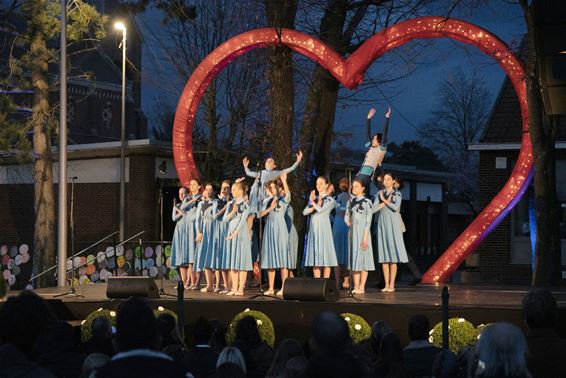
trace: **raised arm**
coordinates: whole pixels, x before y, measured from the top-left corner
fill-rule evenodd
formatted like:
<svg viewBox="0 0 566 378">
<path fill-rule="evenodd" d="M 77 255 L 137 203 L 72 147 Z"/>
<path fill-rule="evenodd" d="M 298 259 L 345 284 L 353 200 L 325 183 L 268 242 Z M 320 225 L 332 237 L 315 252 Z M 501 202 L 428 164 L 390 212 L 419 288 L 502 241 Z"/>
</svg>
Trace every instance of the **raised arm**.
<svg viewBox="0 0 566 378">
<path fill-rule="evenodd" d="M 256 178 L 258 175 L 258 173 L 250 170 L 249 167 L 249 161 L 247 157 L 243 157 L 245 158 L 242 160 L 244 167 L 246 175 L 250 177 Z"/>
<path fill-rule="evenodd" d="M 226 208 L 222 221 L 225 222 L 229 221 L 234 215 L 235 214 L 235 210 L 237 207 L 236 203 L 235 205 L 235 200 L 232 200 L 228 202 L 225 208 Z"/>
<path fill-rule="evenodd" d="M 235 229 L 234 230 L 226 239 L 230 240 L 235 238 L 244 226 L 247 227 L 247 220 L 249 213 L 250 215 L 250 210 L 249 205 L 248 205 L 244 202 L 243 204 L 242 202 L 243 210 L 238 223 Z M 236 207 L 238 206 L 237 204 Z"/>
<path fill-rule="evenodd" d="M 368 113 L 366 120 L 366 131 L 367 139 L 371 146 L 371 141 L 372 137 L 371 132 L 371 119 L 374 115 L 376 111 L 375 108 L 371 108 L 369 112 Z"/>
<path fill-rule="evenodd" d="M 391 108 L 389 108 L 385 116 L 385 123 L 383 128 L 382 137 L 379 144 L 385 146 L 387 143 L 387 136 L 389 125 L 391 110 Z"/>
<path fill-rule="evenodd" d="M 195 223 L 196 229 L 198 233 L 202 233 L 203 221 L 203 216 L 202 211 L 203 201 L 200 201 L 197 206 Z"/>
<path fill-rule="evenodd" d="M 302 159 L 303 155 L 302 151 L 299 150 L 297 154 L 296 155 L 296 160 L 294 164 L 290 167 L 284 169 L 280 171 L 280 174 L 290 173 L 294 171 L 298 166 L 300 162 Z"/>
<path fill-rule="evenodd" d="M 383 202 L 380 199 L 380 193 L 382 193 L 380 190 L 376 195 L 372 205 L 372 213 L 375 213 L 381 210 L 385 206 Z"/>
</svg>

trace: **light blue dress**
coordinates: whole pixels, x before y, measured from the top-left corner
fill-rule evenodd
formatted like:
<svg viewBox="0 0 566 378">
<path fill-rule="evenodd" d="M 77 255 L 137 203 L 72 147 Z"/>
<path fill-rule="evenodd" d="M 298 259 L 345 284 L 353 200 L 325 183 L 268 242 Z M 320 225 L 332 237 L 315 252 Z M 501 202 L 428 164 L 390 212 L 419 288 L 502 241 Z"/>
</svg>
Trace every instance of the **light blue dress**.
<svg viewBox="0 0 566 378">
<path fill-rule="evenodd" d="M 377 193 L 373 206 L 378 215 L 376 236 L 378 245 L 378 258 L 380 263 L 408 263 L 408 258 L 403 237 L 398 211 L 401 205 L 402 199 L 402 195 L 400 191 L 394 190 L 388 193 L 383 189 Z M 378 194 L 382 192 L 386 198 L 391 198 L 391 204 L 385 205 L 382 209 L 378 210 L 378 206 L 381 201 Z"/>
<path fill-rule="evenodd" d="M 344 192 L 335 197 L 335 212 L 336 214 L 332 228 L 332 233 L 338 264 L 344 266 L 348 265 L 348 228 L 344 220 L 344 217 L 347 209 L 347 205 L 350 195 L 348 192 Z"/>
<path fill-rule="evenodd" d="M 180 266 L 188 264 L 188 251 L 186 245 L 187 238 L 186 215 L 181 215 L 173 208 L 172 216 L 172 220 L 176 222 L 176 224 L 172 240 L 172 245 L 171 266 Z M 176 204 L 176 208 L 180 210 L 184 214 L 188 202 L 186 198 L 183 202 Z"/>
<path fill-rule="evenodd" d="M 298 245 L 298 234 L 295 226 L 293 220 L 294 212 L 293 208 L 289 202 L 286 213 L 285 218 L 289 235 L 288 252 L 288 260 L 289 266 L 286 267 L 289 269 L 297 269 Z"/>
<path fill-rule="evenodd" d="M 229 222 L 227 237 L 238 230 L 238 234 L 234 239 L 226 241 L 226 247 L 227 251 L 225 265 L 227 269 L 243 271 L 251 271 L 253 268 L 251 254 L 251 247 L 247 223 L 247 218 L 250 213 L 250 206 L 243 200 L 234 203 L 237 208 L 237 212 L 233 214 L 232 212 L 227 210 L 224 216 L 224 220 Z"/>
<path fill-rule="evenodd" d="M 332 230 L 330 222 L 330 214 L 335 206 L 335 202 L 333 198 L 329 196 L 325 196 L 320 207 L 318 205 L 314 205 L 315 211 L 311 213 L 310 226 L 308 233 L 307 240 L 306 253 L 304 266 L 325 267 L 338 266 L 334 244 L 332 237 Z M 308 215 L 308 211 L 311 206 L 309 203 L 304 210 L 302 215 Z"/>
<path fill-rule="evenodd" d="M 247 167 L 245 167 L 245 172 L 247 176 L 255 178 L 254 182 L 249 192 L 249 198 L 251 210 L 251 214 L 257 215 L 259 212 L 259 207 L 263 202 L 266 197 L 265 185 L 269 181 L 277 178 L 284 173 L 292 173 L 298 166 L 300 162 L 296 161 L 292 166 L 282 170 L 269 170 L 263 169 L 258 172 L 254 172 Z"/>
<path fill-rule="evenodd" d="M 287 207 L 290 200 L 290 193 L 286 196 L 277 196 L 278 202 L 277 206 L 266 215 L 262 244 L 261 269 L 277 269 L 286 268 L 290 265 L 288 260 L 289 256 L 289 233 L 285 219 Z M 271 205 L 275 197 L 268 197 L 263 201 L 262 211 L 268 209 Z"/>
<path fill-rule="evenodd" d="M 197 254 L 195 260 L 195 266 L 197 271 L 201 271 L 205 268 L 212 269 L 217 249 L 217 232 L 216 223 L 214 219 L 214 215 L 216 211 L 217 201 L 209 199 L 200 201 L 197 207 L 197 213 L 196 228 L 202 235 L 202 239 L 200 243 L 197 243 Z"/>
<path fill-rule="evenodd" d="M 351 213 L 347 212 L 344 219 L 352 223 L 351 233 L 352 237 L 351 245 L 353 250 L 352 253 L 352 271 L 371 271 L 375 270 L 373 251 L 370 229 L 373 216 L 372 201 L 364 196 L 358 196 L 348 201 L 347 207 L 349 210 L 351 204 Z M 362 250 L 361 246 L 366 230 L 368 233 L 368 246 L 366 250 Z"/>
<path fill-rule="evenodd" d="M 197 199 L 186 208 L 186 225 L 187 229 L 186 234 L 186 247 L 188 251 L 188 264 L 194 264 L 197 250 L 196 235 L 196 229 L 197 209 L 200 198 L 200 194 L 186 196 L 190 199 L 188 200 Z"/>
<path fill-rule="evenodd" d="M 227 241 L 225 239 L 228 235 L 228 228 L 229 222 L 223 220 L 223 215 L 231 209 L 231 200 L 226 201 L 220 197 L 217 202 L 216 210 L 214 214 L 215 221 L 214 222 L 216 230 L 215 232 L 217 240 L 217 250 L 214 256 L 211 268 L 223 270 L 228 268 L 223 265 L 226 261 L 226 257 L 227 250 L 226 245 Z M 226 208 L 224 213 L 220 213 L 224 208 L 225 206 Z"/>
</svg>

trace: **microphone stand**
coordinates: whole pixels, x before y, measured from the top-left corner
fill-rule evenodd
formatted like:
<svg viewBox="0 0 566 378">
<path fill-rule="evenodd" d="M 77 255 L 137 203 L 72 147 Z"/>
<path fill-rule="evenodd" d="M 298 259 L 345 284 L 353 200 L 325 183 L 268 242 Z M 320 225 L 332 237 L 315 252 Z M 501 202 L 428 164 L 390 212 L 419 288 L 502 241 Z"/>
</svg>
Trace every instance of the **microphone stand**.
<svg viewBox="0 0 566 378">
<path fill-rule="evenodd" d="M 74 254 L 75 249 L 74 244 L 74 184 L 76 177 L 71 177 L 71 186 L 70 209 L 70 220 L 69 218 L 70 226 L 71 251 L 72 256 Z M 84 298 L 84 296 L 76 292 L 75 285 L 75 273 L 74 262 L 75 261 L 71 260 L 71 265 L 70 288 L 69 292 L 64 293 L 53 296 L 55 298 L 70 295 Z"/>
<path fill-rule="evenodd" d="M 348 236 L 348 241 L 349 245 L 348 252 L 349 271 L 348 273 L 350 282 L 348 288 L 345 298 L 353 299 L 359 302 L 362 300 L 354 296 L 352 289 L 354 285 L 353 272 L 353 219 L 352 215 L 353 197 L 351 194 L 352 180 L 352 169 L 349 167 L 347 167 L 348 178 L 349 188 L 348 192 L 349 198 L 347 213 L 350 221 Z"/>
<path fill-rule="evenodd" d="M 165 161 L 163 161 L 160 167 L 160 180 L 159 195 L 160 217 L 160 232 L 161 262 L 159 268 L 159 279 L 160 283 L 159 294 L 160 295 L 175 297 L 177 296 L 173 294 L 169 294 L 164 291 L 164 270 L 165 262 L 164 255 L 165 257 L 164 244 L 164 219 L 163 210 L 164 206 L 163 193 L 163 189 L 165 176 L 167 172 L 166 168 Z M 143 266 L 142 271 L 143 273 Z"/>
<path fill-rule="evenodd" d="M 258 235 L 258 257 L 257 261 L 260 274 L 259 275 L 259 286 L 258 293 L 248 298 L 249 299 L 254 299 L 260 297 L 267 297 L 282 300 L 283 298 L 278 297 L 274 295 L 266 295 L 262 287 L 262 274 L 261 263 L 262 259 L 261 257 L 263 252 L 262 243 L 262 236 L 263 230 L 262 223 L 262 219 L 260 216 L 262 200 L 260 199 L 261 187 L 263 184 L 261 178 L 261 166 L 258 162 L 257 169 L 257 181 L 258 183 L 256 191 L 256 200 L 258 211 L 259 230 Z"/>
</svg>

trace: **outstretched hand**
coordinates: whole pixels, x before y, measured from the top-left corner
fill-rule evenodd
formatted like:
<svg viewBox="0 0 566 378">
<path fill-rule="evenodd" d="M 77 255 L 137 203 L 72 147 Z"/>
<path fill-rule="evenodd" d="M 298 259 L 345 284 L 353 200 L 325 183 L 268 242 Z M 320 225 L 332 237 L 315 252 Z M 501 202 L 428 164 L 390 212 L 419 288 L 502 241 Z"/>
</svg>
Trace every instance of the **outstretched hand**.
<svg viewBox="0 0 566 378">
<path fill-rule="evenodd" d="M 375 108 L 371 108 L 368 113 L 367 118 L 367 119 L 371 119 L 375 114 L 376 113 L 376 109 Z"/>
<path fill-rule="evenodd" d="M 303 154 L 301 150 L 299 150 L 296 155 L 296 159 L 298 163 L 299 162 L 302 160 Z"/>
<path fill-rule="evenodd" d="M 316 194 L 315 190 L 312 190 L 309 197 L 310 202 L 314 204 L 316 198 Z"/>
<path fill-rule="evenodd" d="M 246 169 L 249 165 L 249 159 L 246 157 L 244 157 L 242 161 L 243 164 Z"/>
<path fill-rule="evenodd" d="M 388 110 L 385 115 L 386 118 L 390 118 L 391 110 L 390 106 L 388 109 Z"/>
</svg>

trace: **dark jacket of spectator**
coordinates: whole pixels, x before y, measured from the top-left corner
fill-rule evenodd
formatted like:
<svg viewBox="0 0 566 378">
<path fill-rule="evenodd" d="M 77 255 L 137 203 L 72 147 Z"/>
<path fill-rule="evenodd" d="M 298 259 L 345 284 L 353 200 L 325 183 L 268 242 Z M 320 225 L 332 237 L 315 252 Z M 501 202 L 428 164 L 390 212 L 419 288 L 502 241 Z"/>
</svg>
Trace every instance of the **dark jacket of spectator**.
<svg viewBox="0 0 566 378">
<path fill-rule="evenodd" d="M 53 378 L 57 377 L 47 370 L 41 367 L 35 362 L 31 360 L 17 348 L 10 344 L 2 344 L 0 347 L 0 378 Z"/>
<path fill-rule="evenodd" d="M 204 378 L 209 376 L 215 372 L 218 355 L 208 344 L 198 344 L 189 351 L 187 361 L 188 368 L 190 373 L 194 375 L 195 378 Z"/>
<path fill-rule="evenodd" d="M 428 318 L 423 315 L 412 315 L 408 322 L 408 331 L 411 341 L 408 346 L 403 349 L 403 359 L 410 375 L 414 377 L 428 377 L 432 376 L 432 369 L 436 355 L 442 350 L 432 344 L 428 340 L 430 326 Z"/>
</svg>

